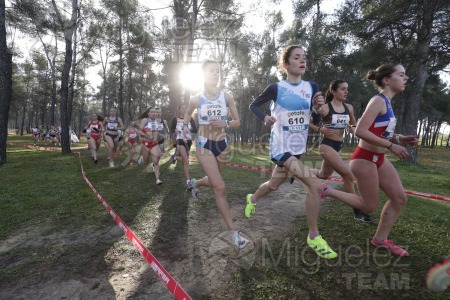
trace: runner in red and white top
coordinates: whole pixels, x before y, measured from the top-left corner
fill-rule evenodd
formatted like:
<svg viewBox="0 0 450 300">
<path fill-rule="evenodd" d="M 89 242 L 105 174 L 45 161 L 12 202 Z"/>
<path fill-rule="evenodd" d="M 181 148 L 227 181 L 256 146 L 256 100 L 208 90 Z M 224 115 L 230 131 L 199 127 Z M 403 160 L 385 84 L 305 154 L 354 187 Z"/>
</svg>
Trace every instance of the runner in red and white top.
<svg viewBox="0 0 450 300">
<path fill-rule="evenodd" d="M 408 252 L 387 238 L 407 201 L 405 191 L 398 174 L 395 168 L 384 154 L 390 152 L 402 159 L 408 157 L 408 151 L 400 144 L 407 144 L 413 146 L 417 145 L 417 136 L 395 134 L 395 127 L 396 121 L 391 104 L 392 98 L 405 89 L 408 78 L 402 65 L 398 64 L 383 64 L 376 69 L 368 72 L 365 79 L 372 80 L 379 93 L 371 98 L 361 118 L 358 122 L 355 133 L 360 139 L 357 147 L 351 157 L 350 168 L 356 179 L 367 212 L 376 211 L 379 200 L 379 187 L 383 190 L 388 198 L 382 210 L 377 230 L 371 241 L 372 245 L 385 249 L 399 256 L 409 256 Z"/>
<path fill-rule="evenodd" d="M 87 125 L 83 131 L 85 133 L 91 154 L 92 157 L 96 165 L 98 162 L 98 157 L 97 152 L 99 148 L 101 140 L 101 134 L 103 131 L 103 124 L 102 126 L 103 119 L 102 117 L 95 113 L 94 113 L 90 115 L 90 120 Z"/>
<path fill-rule="evenodd" d="M 142 137 L 141 145 L 141 156 L 138 161 L 138 164 L 148 165 L 150 155 L 151 155 L 153 168 L 156 178 L 156 184 L 159 185 L 163 183 L 160 179 L 160 169 L 159 162 L 161 155 L 161 151 L 158 143 L 160 132 L 160 124 L 156 118 L 156 114 L 155 107 L 150 107 L 140 116 L 141 120 L 139 126 L 136 130 Z"/>
<path fill-rule="evenodd" d="M 125 131 L 125 137 L 128 148 L 130 152 L 130 157 L 132 162 L 133 161 L 136 154 L 136 149 L 138 137 L 138 133 L 136 129 L 138 123 L 134 121 L 130 122 L 130 123 Z"/>
</svg>

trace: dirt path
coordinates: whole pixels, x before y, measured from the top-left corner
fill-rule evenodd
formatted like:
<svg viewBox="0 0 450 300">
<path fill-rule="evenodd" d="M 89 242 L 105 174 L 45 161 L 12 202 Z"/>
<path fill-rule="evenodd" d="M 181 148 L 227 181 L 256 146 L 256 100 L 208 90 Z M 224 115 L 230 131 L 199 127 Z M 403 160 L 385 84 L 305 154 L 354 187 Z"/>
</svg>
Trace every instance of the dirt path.
<svg viewBox="0 0 450 300">
<path fill-rule="evenodd" d="M 149 249 L 168 271 L 194 299 L 210 295 L 211 291 L 218 289 L 230 279 L 230 275 L 241 267 L 248 268 L 261 256 L 261 244 L 262 240 L 270 244 L 280 239 L 291 228 L 294 218 L 305 215 L 305 191 L 296 184 L 292 185 L 286 182 L 276 191 L 261 200 L 252 219 L 246 220 L 243 214 L 243 199 L 231 199 L 230 204 L 236 224 L 243 234 L 251 240 L 251 244 L 241 251 L 237 251 L 231 246 L 226 228 L 216 208 L 205 207 L 200 200 L 190 199 L 180 217 L 175 211 L 172 221 L 180 223 L 164 227 L 156 221 L 143 224 L 149 231 L 148 237 L 141 238 L 144 245 L 153 244 Z M 59 249 L 77 248 L 73 255 L 84 255 L 93 260 L 93 266 L 106 262 L 105 272 L 95 272 L 88 269 L 71 272 L 71 265 L 67 266 L 61 257 L 61 267 L 34 271 L 18 281 L 0 285 L 0 299 L 173 299 L 171 293 L 125 237 L 120 229 L 111 222 L 107 227 L 100 229 L 84 229 L 74 232 L 58 232 L 45 226 L 30 228 L 12 236 L 0 244 L 0 265 L 10 265 L 1 257 L 8 253 L 16 253 L 13 264 L 21 264 L 20 253 L 28 247 L 53 247 Z M 105 255 L 96 255 L 96 249 L 107 247 Z"/>
</svg>

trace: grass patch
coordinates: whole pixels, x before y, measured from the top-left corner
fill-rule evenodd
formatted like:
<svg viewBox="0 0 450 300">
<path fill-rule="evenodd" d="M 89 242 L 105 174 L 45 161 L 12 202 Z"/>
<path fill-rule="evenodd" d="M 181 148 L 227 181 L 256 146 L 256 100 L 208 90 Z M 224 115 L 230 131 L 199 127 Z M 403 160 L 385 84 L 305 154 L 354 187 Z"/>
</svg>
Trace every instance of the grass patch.
<svg viewBox="0 0 450 300">
<path fill-rule="evenodd" d="M 319 221 L 321 232 L 328 242 L 339 254 L 338 260 L 319 259 L 306 245 L 306 237 L 308 230 L 304 219 L 297 219 L 289 235 L 280 242 L 273 245 L 262 247 L 255 265 L 249 270 L 241 269 L 229 286 L 243 286 L 242 299 L 392 299 L 448 299 L 449 292 L 435 293 L 425 289 L 425 275 L 430 266 L 449 253 L 450 238 L 448 234 L 450 205 L 439 202 L 410 197 L 410 201 L 392 231 L 391 238 L 401 245 L 408 247 L 411 257 L 403 258 L 392 256 L 383 251 L 377 250 L 369 244 L 369 238 L 374 234 L 376 227 L 357 223 L 353 220 L 351 209 L 338 202 L 329 201 Z"/>
</svg>

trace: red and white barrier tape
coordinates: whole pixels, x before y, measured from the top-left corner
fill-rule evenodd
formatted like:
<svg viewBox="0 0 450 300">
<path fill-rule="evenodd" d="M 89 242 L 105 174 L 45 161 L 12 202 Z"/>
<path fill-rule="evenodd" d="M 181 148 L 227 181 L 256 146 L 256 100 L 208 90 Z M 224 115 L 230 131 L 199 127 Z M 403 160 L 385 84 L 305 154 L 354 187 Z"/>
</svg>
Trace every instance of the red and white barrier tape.
<svg viewBox="0 0 450 300">
<path fill-rule="evenodd" d="M 409 190 L 405 190 L 405 193 L 411 195 L 429 199 L 450 202 L 450 197 L 446 196 L 437 195 Z M 269 168 L 265 168 L 238 164 L 229 163 L 225 163 L 226 166 L 243 169 L 260 171 L 270 173 L 272 173 L 273 169 Z M 338 177 L 329 177 L 326 179 L 330 181 L 343 182 L 343 179 Z M 195 161 L 197 161 L 197 159 L 191 156 L 190 160 Z"/>
<path fill-rule="evenodd" d="M 170 292 L 174 295 L 176 299 L 192 299 L 183 289 L 178 283 L 166 270 L 159 262 L 143 244 L 130 228 L 126 225 L 115 211 L 109 206 L 105 200 L 96 190 L 87 177 L 83 167 L 81 160 L 81 169 L 83 177 L 88 185 L 92 190 L 98 199 L 108 212 L 112 218 L 116 221 L 117 225 L 122 229 L 127 237 L 135 247 L 148 263 L 154 271 L 161 279 L 166 285 Z"/>
<path fill-rule="evenodd" d="M 123 231 L 127 237 L 155 272 L 166 285 L 170 292 L 174 295 L 176 299 L 181 299 L 183 300 L 192 299 L 183 289 L 178 283 L 167 271 L 151 253 L 143 244 L 131 229 L 125 224 L 117 213 L 108 205 L 106 201 L 97 191 L 87 177 L 81 160 L 80 160 L 82 176 L 97 198 L 117 224 Z M 41 147 L 27 144 L 16 144 L 10 143 L 8 144 L 49 151 L 59 152 L 62 150 L 58 148 Z M 72 152 L 75 154 L 81 155 L 81 152 Z"/>
<path fill-rule="evenodd" d="M 428 193 L 418 192 L 410 190 L 405 190 L 405 193 L 411 195 L 434 200 L 438 200 L 448 202 L 450 202 L 450 197 L 438 195 L 430 194 Z M 343 179 L 338 177 L 328 177 L 327 180 L 341 182 L 343 182 Z"/>
</svg>

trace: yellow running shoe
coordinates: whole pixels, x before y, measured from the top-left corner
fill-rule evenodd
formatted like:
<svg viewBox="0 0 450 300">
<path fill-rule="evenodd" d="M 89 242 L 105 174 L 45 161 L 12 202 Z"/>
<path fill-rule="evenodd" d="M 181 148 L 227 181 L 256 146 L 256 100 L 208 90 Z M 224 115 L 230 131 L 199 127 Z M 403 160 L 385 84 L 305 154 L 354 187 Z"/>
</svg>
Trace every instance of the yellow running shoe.
<svg viewBox="0 0 450 300">
<path fill-rule="evenodd" d="M 310 239 L 309 235 L 308 234 L 307 240 L 307 244 L 321 257 L 327 259 L 332 259 L 337 257 L 337 253 L 336 253 L 332 250 L 324 239 L 320 235 L 314 238 L 315 239 Z"/>
<path fill-rule="evenodd" d="M 248 194 L 246 197 L 246 201 L 245 214 L 246 218 L 250 218 L 252 214 L 256 211 L 256 204 L 252 203 L 251 200 L 252 194 Z"/>
</svg>

